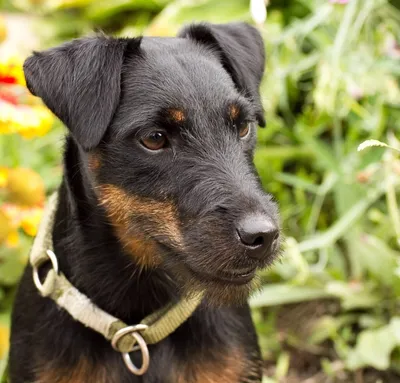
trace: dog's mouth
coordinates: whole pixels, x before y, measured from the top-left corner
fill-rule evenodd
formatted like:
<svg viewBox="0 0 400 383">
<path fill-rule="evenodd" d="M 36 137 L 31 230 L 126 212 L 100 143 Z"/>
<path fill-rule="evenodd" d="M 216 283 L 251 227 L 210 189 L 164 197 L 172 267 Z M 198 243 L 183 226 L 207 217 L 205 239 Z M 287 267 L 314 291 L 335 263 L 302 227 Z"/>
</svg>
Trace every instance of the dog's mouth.
<svg viewBox="0 0 400 383">
<path fill-rule="evenodd" d="M 236 284 L 245 284 L 250 282 L 254 277 L 256 272 L 255 268 L 251 269 L 249 269 L 245 271 L 222 271 L 218 272 L 217 277 L 220 280 L 224 282 Z"/>
<path fill-rule="evenodd" d="M 198 279 L 225 285 L 230 284 L 239 285 L 243 285 L 247 284 L 252 281 L 255 276 L 256 272 L 256 267 L 252 268 L 233 270 L 225 271 L 227 270 L 220 270 L 213 273 L 203 272 L 197 271 L 190 269 L 191 273 Z"/>
</svg>

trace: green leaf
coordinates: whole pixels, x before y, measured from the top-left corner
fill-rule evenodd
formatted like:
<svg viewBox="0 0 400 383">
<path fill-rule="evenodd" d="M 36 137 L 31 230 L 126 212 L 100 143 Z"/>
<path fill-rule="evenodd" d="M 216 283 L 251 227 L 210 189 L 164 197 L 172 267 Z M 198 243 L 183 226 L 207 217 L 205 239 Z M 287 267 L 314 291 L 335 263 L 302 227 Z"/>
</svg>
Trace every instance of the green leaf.
<svg viewBox="0 0 400 383">
<path fill-rule="evenodd" d="M 146 32 L 151 35 L 170 35 L 175 34 L 182 25 L 192 22 L 199 21 L 206 21 L 216 23 L 222 23 L 234 20 L 251 22 L 252 21 L 249 9 L 249 2 L 246 0 L 238 0 L 234 1 L 228 0 L 221 0 L 217 1 L 211 0 L 199 0 L 195 2 L 182 0 L 177 0 L 166 6 L 163 10 L 153 21 Z"/>
<path fill-rule="evenodd" d="M 336 297 L 340 298 L 342 306 L 344 310 L 349 310 L 370 308 L 374 308 L 381 301 L 381 297 L 373 292 L 372 288 L 366 285 L 361 283 L 349 282 L 343 282 L 336 281 L 327 283 L 325 287 L 327 292 Z"/>
<path fill-rule="evenodd" d="M 314 137 L 310 131 L 310 127 L 306 126 L 304 121 L 299 121 L 296 126 L 296 130 L 298 139 L 302 141 L 303 145 L 312 153 L 317 160 L 315 166 L 331 172 L 341 172 L 340 163 L 329 145 L 321 140 Z"/>
<path fill-rule="evenodd" d="M 8 355 L 6 355 L 6 357 L 0 361 L 0 383 L 8 383 Z"/>
<path fill-rule="evenodd" d="M 278 173 L 274 176 L 276 180 L 286 184 L 287 185 L 304 190 L 305 190 L 314 194 L 317 194 L 319 190 L 318 186 L 301 178 L 297 176 L 285 173 Z"/>
<path fill-rule="evenodd" d="M 2 285 L 11 286 L 15 285 L 19 280 L 23 272 L 25 264 L 20 256 L 19 252 L 12 252 L 10 255 L 10 253 L 0 259 L 0 282 Z"/>
<path fill-rule="evenodd" d="M 394 317 L 389 324 L 378 329 L 366 330 L 359 335 L 356 346 L 349 354 L 347 362 L 347 367 L 353 370 L 365 367 L 372 367 L 381 370 L 385 370 L 389 368 L 390 364 L 390 356 L 394 348 L 400 345 L 400 317 Z"/>
<path fill-rule="evenodd" d="M 350 210 L 331 226 L 329 230 L 322 234 L 317 235 L 309 239 L 305 240 L 299 244 L 300 251 L 304 252 L 330 246 L 336 242 L 340 238 L 347 233 L 347 232 L 365 213 L 369 206 L 384 194 L 384 188 L 383 187 L 370 191 L 366 197 L 354 205 Z"/>
<path fill-rule="evenodd" d="M 331 339 L 336 339 L 338 330 L 344 326 L 350 324 L 357 322 L 357 315 L 347 314 L 345 315 L 341 315 L 336 317 L 325 315 L 316 320 L 313 324 L 312 332 L 308 340 L 308 343 L 313 344 L 319 344 L 330 338 Z"/>
<path fill-rule="evenodd" d="M 342 309 L 350 311 L 350 310 L 365 309 L 372 309 L 379 305 L 381 301 L 381 297 L 376 294 L 372 294 L 369 292 L 360 292 L 360 293 L 349 295 L 342 297 Z"/>
<path fill-rule="evenodd" d="M 273 379 L 266 376 L 263 376 L 262 383 L 277 383 L 277 381 Z"/>
<path fill-rule="evenodd" d="M 286 377 L 287 376 L 290 364 L 290 354 L 287 352 L 282 352 L 279 356 L 276 365 L 275 376 L 278 381 L 280 381 Z"/>
<path fill-rule="evenodd" d="M 90 3 L 85 12 L 86 16 L 90 19 L 94 21 L 99 22 L 120 13 L 135 10 L 158 11 L 162 9 L 164 5 L 168 3 L 168 0 L 134 0 L 136 1 L 128 0 L 115 0 L 111 1 L 107 0 L 99 0 Z"/>
<path fill-rule="evenodd" d="M 362 263 L 362 268 L 369 272 L 369 274 L 378 280 L 380 284 L 385 285 L 390 287 L 394 282 L 394 278 L 396 278 L 394 271 L 396 267 L 396 261 L 399 257 L 400 253 L 391 249 L 388 245 L 378 238 L 372 235 L 362 234 L 362 235 L 352 239 L 353 243 L 353 251 L 356 252 L 359 262 Z"/>
<path fill-rule="evenodd" d="M 386 147 L 388 147 L 388 145 L 380 141 L 374 139 L 370 139 L 365 141 L 358 146 L 357 151 L 361 151 L 367 148 L 375 146 Z"/>
<path fill-rule="evenodd" d="M 277 159 L 281 161 L 284 161 L 296 159 L 313 158 L 313 153 L 305 146 L 269 146 L 257 147 L 255 157 L 255 161 L 266 166 L 267 162 L 273 159 Z"/>
<path fill-rule="evenodd" d="M 250 304 L 252 308 L 262 307 L 266 307 L 285 304 L 294 303 L 332 297 L 332 294 L 328 293 L 324 289 L 299 286 L 294 286 L 283 284 L 270 284 L 263 287 L 260 293 L 254 296 L 250 300 Z"/>
</svg>

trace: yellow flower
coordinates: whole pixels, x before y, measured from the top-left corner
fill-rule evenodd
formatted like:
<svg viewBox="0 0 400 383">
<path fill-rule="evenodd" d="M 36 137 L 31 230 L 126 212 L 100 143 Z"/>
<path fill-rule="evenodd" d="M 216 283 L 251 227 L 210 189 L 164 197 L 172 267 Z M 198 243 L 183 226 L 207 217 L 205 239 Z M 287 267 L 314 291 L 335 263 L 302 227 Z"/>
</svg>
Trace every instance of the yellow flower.
<svg viewBox="0 0 400 383">
<path fill-rule="evenodd" d="M 10 228 L 18 228 L 22 216 L 21 213 L 22 208 L 17 205 L 12 203 L 3 203 L 0 207 L 0 217 L 1 217 L 3 213 L 5 217 L 7 217 L 9 224 Z"/>
<path fill-rule="evenodd" d="M 0 61 L 0 84 L 13 85 L 11 84 L 26 85 L 25 80 L 23 69 L 23 61 L 18 58 L 14 57 L 10 57 L 1 63 Z"/>
<path fill-rule="evenodd" d="M 20 205 L 29 206 L 35 206 L 43 204 L 45 199 L 45 187 L 42 179 L 39 174 L 31 169 L 25 168 L 14 168 L 9 170 L 8 175 L 7 188 L 9 200 Z"/>
<path fill-rule="evenodd" d="M 12 248 L 17 246 L 19 242 L 18 228 L 20 223 L 21 217 L 21 210 L 18 206 L 7 203 L 2 204 L 4 205 L 0 205 L 0 243 L 4 243 L 8 247 Z"/>
<path fill-rule="evenodd" d="M 7 35 L 7 29 L 6 27 L 4 18 L 0 16 L 0 42 L 4 41 L 6 39 Z"/>
<path fill-rule="evenodd" d="M 19 239 L 18 229 L 21 228 L 28 235 L 33 237 L 36 236 L 43 213 L 43 207 L 39 206 L 31 207 L 33 208 L 22 207 L 18 205 L 10 203 L 5 203 L 0 206 L 0 243 L 5 243 L 6 246 L 11 247 L 15 247 L 18 245 Z"/>
<path fill-rule="evenodd" d="M 16 113 L 16 107 L 11 104 L 7 102 L 5 102 L 0 99 L 0 134 L 7 134 L 14 133 L 16 132 L 16 128 L 12 121 L 14 113 Z"/>
<path fill-rule="evenodd" d="M 7 134 L 18 133 L 23 137 L 27 139 L 37 136 L 42 136 L 48 132 L 52 125 L 54 119 L 52 114 L 45 106 L 41 105 L 28 106 L 22 105 L 15 105 L 0 100 L 0 134 Z"/>
<path fill-rule="evenodd" d="M 13 229 L 11 220 L 9 216 L 4 211 L 0 210 L 0 243 L 1 243 L 7 240 L 12 230 Z"/>
<path fill-rule="evenodd" d="M 43 213 L 43 209 L 41 208 L 34 208 L 27 211 L 25 213 L 21 221 L 21 226 L 25 233 L 32 237 L 36 236 L 38 229 Z"/>
<path fill-rule="evenodd" d="M 8 169 L 4 167 L 0 167 L 0 188 L 2 188 L 6 187 L 7 183 L 8 175 Z"/>
<path fill-rule="evenodd" d="M 6 246 L 10 248 L 14 248 L 18 246 L 19 240 L 18 230 L 12 230 L 7 237 L 5 242 Z"/>
<path fill-rule="evenodd" d="M 8 351 L 9 347 L 9 338 L 10 334 L 9 331 L 9 327 L 3 324 L 1 324 L 0 327 L 0 359 L 3 359 Z"/>
<path fill-rule="evenodd" d="M 23 138 L 28 139 L 35 137 L 40 137 L 46 134 L 50 129 L 53 123 L 54 119 L 52 113 L 45 107 L 41 105 L 30 107 L 30 112 L 28 112 L 27 118 L 29 118 L 29 124 L 21 124 L 18 130 L 18 132 Z"/>
</svg>

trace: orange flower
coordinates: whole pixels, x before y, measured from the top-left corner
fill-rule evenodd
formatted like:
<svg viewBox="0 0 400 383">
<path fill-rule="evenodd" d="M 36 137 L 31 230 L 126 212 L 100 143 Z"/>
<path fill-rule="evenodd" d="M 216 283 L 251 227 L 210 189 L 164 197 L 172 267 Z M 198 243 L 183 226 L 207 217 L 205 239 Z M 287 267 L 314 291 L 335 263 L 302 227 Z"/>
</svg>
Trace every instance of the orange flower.
<svg viewBox="0 0 400 383">
<path fill-rule="evenodd" d="M 43 204 L 45 197 L 45 189 L 43 181 L 39 174 L 31 169 L 23 168 L 15 168 L 13 169 L 9 169 L 8 173 L 7 186 L 8 194 L 10 201 L 27 206 L 34 206 Z"/>
<path fill-rule="evenodd" d="M 41 208 L 33 208 L 24 212 L 20 225 L 26 234 L 32 237 L 36 236 L 38 229 L 43 213 L 43 209 Z"/>
<path fill-rule="evenodd" d="M 0 206 L 0 243 L 4 243 L 9 247 L 14 247 L 18 245 L 19 240 L 18 229 L 21 228 L 28 235 L 32 237 L 36 236 L 43 213 L 43 209 L 41 206 L 31 207 L 22 207 L 18 205 L 10 203 L 5 203 Z"/>
</svg>

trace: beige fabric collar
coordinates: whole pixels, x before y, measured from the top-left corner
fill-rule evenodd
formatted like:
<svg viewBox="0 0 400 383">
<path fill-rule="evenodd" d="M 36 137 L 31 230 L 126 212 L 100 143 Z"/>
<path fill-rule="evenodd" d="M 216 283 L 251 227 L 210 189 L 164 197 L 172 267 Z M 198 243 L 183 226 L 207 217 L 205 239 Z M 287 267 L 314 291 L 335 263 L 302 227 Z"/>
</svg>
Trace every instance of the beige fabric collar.
<svg viewBox="0 0 400 383">
<path fill-rule="evenodd" d="M 133 326 L 129 326 L 123 322 L 99 308 L 86 296 L 77 290 L 58 269 L 58 264 L 56 256 L 53 251 L 52 232 L 58 201 L 58 193 L 54 193 L 49 200 L 30 254 L 30 263 L 33 268 L 33 278 L 36 286 L 43 297 L 48 297 L 55 301 L 57 305 L 63 308 L 77 321 L 101 334 L 110 341 L 115 350 L 121 352 L 127 368 L 136 375 L 142 375 L 147 371 L 150 360 L 147 345 L 159 342 L 176 330 L 179 326 L 189 318 L 202 301 L 203 294 L 199 294 L 190 298 L 184 298 L 175 304 L 170 303 L 142 320 L 140 324 Z M 130 361 L 129 352 L 141 350 L 142 354 L 142 365 L 139 369 Z M 38 271 L 41 265 L 48 261 L 52 262 L 52 267 L 46 276 L 43 284 L 39 278 Z"/>
</svg>

